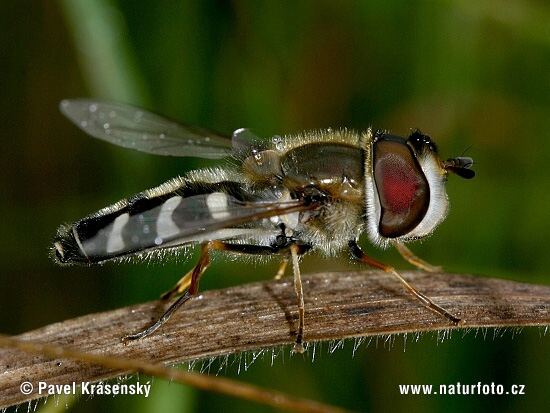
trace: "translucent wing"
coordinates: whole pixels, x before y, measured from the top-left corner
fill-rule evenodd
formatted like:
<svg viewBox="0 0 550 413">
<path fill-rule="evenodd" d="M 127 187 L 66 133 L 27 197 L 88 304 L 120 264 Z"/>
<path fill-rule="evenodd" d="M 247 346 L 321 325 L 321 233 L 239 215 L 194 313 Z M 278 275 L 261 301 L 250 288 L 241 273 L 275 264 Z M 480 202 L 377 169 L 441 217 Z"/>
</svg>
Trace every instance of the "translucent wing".
<svg viewBox="0 0 550 413">
<path fill-rule="evenodd" d="M 249 129 L 245 128 L 239 128 L 233 132 L 232 137 L 232 147 L 235 152 L 242 153 L 251 154 L 255 151 L 260 151 L 264 149 L 267 142 L 260 138 L 256 133 Z"/>
<path fill-rule="evenodd" d="M 115 145 L 157 155 L 176 156 L 188 156 L 215 159 L 227 157 L 232 154 L 231 138 L 199 127 L 184 125 L 139 108 L 126 104 L 85 99 L 63 100 L 60 104 L 61 112 L 87 134 Z"/>
<path fill-rule="evenodd" d="M 254 232 L 254 228 L 259 228 L 258 223 L 261 219 L 303 211 L 318 207 L 314 204 L 306 204 L 301 200 L 291 200 L 280 202 L 243 202 L 223 193 L 214 193 L 183 198 L 175 196 L 167 200 L 156 210 L 149 210 L 136 220 L 132 233 L 143 234 L 142 227 L 144 222 L 154 223 L 155 236 L 155 242 L 151 244 L 146 242 L 144 248 L 151 247 L 178 244 L 192 242 L 202 242 L 206 240 L 219 240 L 227 237 L 219 235 L 222 233 L 227 234 L 231 239 L 235 233 L 244 235 Z M 237 228 L 243 231 L 232 231 Z"/>
</svg>

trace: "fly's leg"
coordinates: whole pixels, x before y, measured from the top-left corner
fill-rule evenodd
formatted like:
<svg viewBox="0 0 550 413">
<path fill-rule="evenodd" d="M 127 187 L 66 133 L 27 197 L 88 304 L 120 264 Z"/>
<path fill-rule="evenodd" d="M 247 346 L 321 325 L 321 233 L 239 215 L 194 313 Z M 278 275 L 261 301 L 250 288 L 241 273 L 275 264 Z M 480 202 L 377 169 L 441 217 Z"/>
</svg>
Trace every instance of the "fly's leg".
<svg viewBox="0 0 550 413">
<path fill-rule="evenodd" d="M 438 272 L 442 270 L 442 268 L 438 266 L 434 266 L 425 261 L 418 257 L 407 247 L 403 243 L 398 240 L 393 241 L 393 245 L 405 260 L 419 268 L 428 272 Z"/>
<path fill-rule="evenodd" d="M 296 341 L 295 351 L 299 352 L 303 352 L 303 337 L 304 311 L 303 296 L 297 256 L 304 254 L 311 249 L 311 246 L 305 244 L 295 245 L 295 244 L 276 246 L 264 246 L 244 244 L 233 244 L 216 241 L 210 241 L 202 246 L 201 255 L 195 267 L 179 280 L 177 284 L 170 290 L 162 295 L 162 299 L 167 299 L 185 291 L 185 293 L 173 303 L 167 311 L 154 323 L 146 329 L 136 334 L 126 336 L 121 339 L 125 343 L 147 337 L 159 328 L 187 301 L 198 293 L 200 279 L 210 264 L 210 250 L 216 250 L 255 255 L 276 254 L 286 253 L 290 250 L 293 260 L 295 279 L 295 288 L 298 296 L 299 318 L 300 318 L 299 329 Z M 277 274 L 282 276 L 286 267 L 289 259 L 285 257 Z"/>
<path fill-rule="evenodd" d="M 193 269 L 192 269 L 183 276 L 172 289 L 162 294 L 161 297 L 162 300 L 166 300 L 174 296 L 178 295 L 182 293 L 188 289 L 191 283 L 192 279 Z"/>
<path fill-rule="evenodd" d="M 192 297 L 196 295 L 198 291 L 200 279 L 210 264 L 210 250 L 216 247 L 215 242 L 210 242 L 203 245 L 199 260 L 193 269 L 180 280 L 172 290 L 164 295 L 172 296 L 189 274 L 191 274 L 189 285 L 189 287 L 185 293 L 171 305 L 161 318 L 160 318 L 148 328 L 136 334 L 126 336 L 121 339 L 125 343 L 131 341 L 141 339 L 150 335 L 165 323 L 173 314 L 181 306 Z"/>
<path fill-rule="evenodd" d="M 228 244 L 217 241 L 213 241 L 210 243 L 212 249 L 220 250 L 224 250 L 237 253 L 254 254 L 270 254 L 278 252 L 275 248 L 268 246 L 261 246 L 237 244 Z M 193 271 L 193 268 L 181 278 L 172 289 L 162 294 L 161 299 L 165 300 L 182 293 L 188 289 L 191 283 Z M 285 257 L 275 277 L 277 280 L 283 277 L 288 261 Z"/>
<path fill-rule="evenodd" d="M 297 302 L 299 319 L 298 331 L 296 336 L 296 340 L 294 345 L 293 352 L 298 353 L 304 353 L 303 338 L 305 311 L 304 306 L 303 291 L 300 272 L 299 265 L 298 256 L 300 253 L 300 247 L 293 243 L 290 247 L 291 256 L 292 260 L 294 276 L 294 285 L 297 298 Z"/>
<path fill-rule="evenodd" d="M 381 269 L 397 278 L 402 285 L 416 298 L 426 307 L 432 311 L 444 317 L 456 325 L 460 322 L 460 319 L 456 317 L 446 310 L 433 302 L 430 298 L 420 292 L 412 286 L 400 275 L 396 272 L 394 268 L 390 266 L 377 261 L 367 256 L 360 248 L 355 241 L 350 241 L 348 245 L 351 255 L 362 262 L 376 268 Z"/>
<path fill-rule="evenodd" d="M 303 292 L 299 266 L 298 256 L 307 253 L 312 247 L 306 244 L 287 243 L 276 246 L 260 246 L 241 244 L 223 244 L 218 242 L 216 248 L 238 253 L 255 254 L 280 254 L 290 251 L 293 266 L 294 278 L 294 284 L 297 300 L 299 321 L 295 344 L 293 350 L 296 353 L 304 353 L 303 337 L 305 313 L 304 305 Z M 287 266 L 288 258 L 284 258 L 275 279 L 282 277 Z"/>
<path fill-rule="evenodd" d="M 288 258 L 285 257 L 282 261 L 280 266 L 274 278 L 275 280 L 279 280 L 283 277 L 287 267 L 288 263 Z"/>
</svg>

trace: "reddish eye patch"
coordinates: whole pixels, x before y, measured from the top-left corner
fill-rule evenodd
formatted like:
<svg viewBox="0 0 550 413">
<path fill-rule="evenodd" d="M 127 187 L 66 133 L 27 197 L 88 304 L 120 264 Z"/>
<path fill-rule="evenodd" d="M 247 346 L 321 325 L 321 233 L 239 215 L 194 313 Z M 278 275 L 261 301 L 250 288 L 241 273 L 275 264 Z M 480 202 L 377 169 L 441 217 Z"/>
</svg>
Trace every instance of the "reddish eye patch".
<svg viewBox="0 0 550 413">
<path fill-rule="evenodd" d="M 375 175 L 380 177 L 379 195 L 385 208 L 394 213 L 402 213 L 407 211 L 412 204 L 419 185 L 414 169 L 401 158 L 392 154 L 388 154 L 385 158 L 376 164 Z"/>
<path fill-rule="evenodd" d="M 392 238 L 402 236 L 413 230 L 423 219 L 428 209 L 430 199 L 429 186 L 424 174 L 411 150 L 407 145 L 405 140 L 399 140 L 395 139 L 381 139 L 374 143 L 373 171 L 381 208 L 381 213 L 379 225 L 379 231 L 382 236 Z"/>
</svg>

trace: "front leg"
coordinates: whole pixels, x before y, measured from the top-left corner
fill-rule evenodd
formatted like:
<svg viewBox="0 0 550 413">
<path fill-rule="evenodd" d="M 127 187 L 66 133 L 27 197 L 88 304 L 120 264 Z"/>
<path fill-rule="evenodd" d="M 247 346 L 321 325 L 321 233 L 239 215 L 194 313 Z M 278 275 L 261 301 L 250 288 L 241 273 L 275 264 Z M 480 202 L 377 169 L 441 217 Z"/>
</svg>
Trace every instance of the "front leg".
<svg viewBox="0 0 550 413">
<path fill-rule="evenodd" d="M 460 322 L 460 319 L 456 317 L 440 306 L 436 304 L 427 296 L 423 294 L 411 285 L 392 267 L 375 260 L 366 255 L 357 244 L 355 240 L 351 240 L 348 244 L 351 255 L 360 261 L 373 267 L 381 269 L 397 278 L 400 283 L 416 298 L 426 307 L 432 311 L 446 318 L 456 325 Z"/>
<path fill-rule="evenodd" d="M 423 260 L 415 255 L 409 248 L 405 246 L 405 244 L 399 241 L 395 240 L 392 243 L 397 250 L 405 260 L 414 265 L 418 268 L 424 270 L 428 272 L 433 272 L 433 273 L 442 271 L 442 268 L 438 266 L 434 266 Z"/>
</svg>

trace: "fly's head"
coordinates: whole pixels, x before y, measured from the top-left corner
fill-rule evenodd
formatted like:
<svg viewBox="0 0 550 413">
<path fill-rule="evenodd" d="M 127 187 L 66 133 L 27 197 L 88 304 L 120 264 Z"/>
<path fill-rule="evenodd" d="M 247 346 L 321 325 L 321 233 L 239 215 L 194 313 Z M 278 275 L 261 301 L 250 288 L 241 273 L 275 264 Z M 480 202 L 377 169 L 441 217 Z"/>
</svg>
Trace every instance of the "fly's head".
<svg viewBox="0 0 550 413">
<path fill-rule="evenodd" d="M 473 159 L 465 157 L 452 158 L 442 162 L 435 144 L 429 137 L 416 130 L 407 139 L 380 131 L 368 134 L 365 143 L 366 163 L 365 167 L 367 224 L 367 229 L 370 240 L 377 245 L 387 246 L 391 240 L 409 241 L 423 238 L 431 234 L 436 227 L 445 219 L 449 205 L 445 187 L 447 174 L 452 173 L 467 179 L 473 178 L 475 174 L 470 168 L 473 164 Z"/>
</svg>

